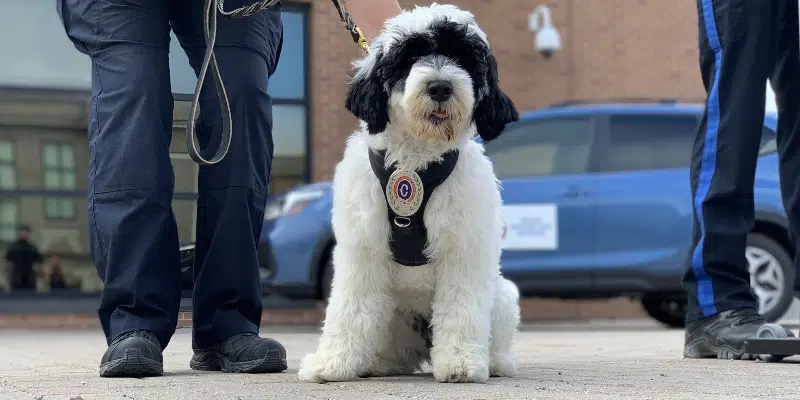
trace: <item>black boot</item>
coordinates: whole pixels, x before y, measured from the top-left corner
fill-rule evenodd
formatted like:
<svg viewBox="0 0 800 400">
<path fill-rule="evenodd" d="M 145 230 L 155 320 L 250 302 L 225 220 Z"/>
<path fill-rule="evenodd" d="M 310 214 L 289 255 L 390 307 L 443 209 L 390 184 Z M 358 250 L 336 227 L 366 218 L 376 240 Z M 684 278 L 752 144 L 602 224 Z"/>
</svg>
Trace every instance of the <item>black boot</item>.
<svg viewBox="0 0 800 400">
<path fill-rule="evenodd" d="M 132 331 L 119 336 L 112 341 L 102 358 L 99 372 L 101 377 L 140 377 L 159 376 L 163 375 L 163 360 L 162 349 L 155 335 L 148 331 Z"/>
<path fill-rule="evenodd" d="M 753 308 L 743 308 L 722 312 L 714 316 L 691 322 L 685 328 L 685 339 L 684 358 L 709 358 L 732 359 L 756 359 L 757 355 L 745 353 L 744 344 L 746 339 L 755 337 L 758 328 L 766 322 Z"/>
<path fill-rule="evenodd" d="M 280 343 L 272 339 L 262 338 L 256 334 L 248 332 L 235 335 L 227 339 L 220 344 L 209 348 L 201 349 L 194 347 L 194 354 L 190 363 L 191 368 L 197 370 L 248 373 L 274 373 L 281 372 L 287 369 L 286 350 Z"/>
</svg>

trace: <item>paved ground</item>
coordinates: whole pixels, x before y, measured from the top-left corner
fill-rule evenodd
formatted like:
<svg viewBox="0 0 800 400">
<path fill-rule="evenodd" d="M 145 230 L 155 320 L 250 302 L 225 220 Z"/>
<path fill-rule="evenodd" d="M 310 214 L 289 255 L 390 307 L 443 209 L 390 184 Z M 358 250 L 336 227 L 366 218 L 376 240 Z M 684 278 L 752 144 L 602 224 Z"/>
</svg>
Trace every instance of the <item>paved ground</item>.
<svg viewBox="0 0 800 400">
<path fill-rule="evenodd" d="M 517 349 L 520 365 L 519 375 L 511 379 L 491 379 L 488 384 L 439 384 L 428 374 L 386 379 L 366 379 L 348 383 L 308 384 L 297 381 L 296 374 L 299 358 L 316 347 L 316 328 L 279 328 L 264 332 L 284 342 L 290 355 L 290 370 L 283 374 L 252 376 L 194 372 L 187 367 L 191 351 L 189 330 L 181 329 L 165 353 L 167 375 L 161 378 L 139 379 L 102 379 L 97 376 L 97 364 L 104 349 L 103 337 L 96 331 L 40 331 L 0 330 L 0 399 L 86 400 L 177 399 L 229 400 L 248 399 L 335 399 L 358 400 L 413 399 L 559 399 L 569 400 L 642 399 L 662 400 L 681 399 L 704 400 L 731 399 L 800 399 L 800 362 L 775 364 L 710 360 L 681 360 L 682 332 L 655 327 L 648 322 L 627 322 L 623 323 L 594 323 L 525 327 L 520 335 Z"/>
</svg>

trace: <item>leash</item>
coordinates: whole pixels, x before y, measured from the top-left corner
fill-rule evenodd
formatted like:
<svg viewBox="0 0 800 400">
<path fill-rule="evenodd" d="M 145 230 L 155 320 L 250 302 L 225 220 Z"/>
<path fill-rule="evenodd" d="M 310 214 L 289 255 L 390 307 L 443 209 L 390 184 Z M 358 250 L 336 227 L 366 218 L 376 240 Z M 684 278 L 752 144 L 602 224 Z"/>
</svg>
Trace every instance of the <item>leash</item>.
<svg viewBox="0 0 800 400">
<path fill-rule="evenodd" d="M 217 33 L 217 19 L 218 13 L 230 19 L 239 19 L 257 14 L 259 12 L 278 4 L 281 0 L 263 0 L 248 6 L 228 11 L 224 9 L 224 0 L 205 0 L 203 21 L 206 50 L 199 74 L 193 97 L 186 129 L 186 140 L 187 150 L 191 158 L 199 165 L 206 166 L 217 164 L 225 157 L 230 147 L 232 136 L 232 121 L 230 105 L 214 51 L 215 42 Z M 219 98 L 219 103 L 222 113 L 222 130 L 220 144 L 213 156 L 209 159 L 203 158 L 196 132 L 196 125 L 199 115 L 200 92 L 210 66 Z M 367 40 L 344 6 L 344 0 L 332 0 L 342 21 L 356 44 L 367 54 L 370 54 Z"/>
<path fill-rule="evenodd" d="M 339 14 L 341 22 L 345 24 L 346 28 L 350 33 L 353 40 L 357 45 L 365 54 L 369 55 L 369 46 L 366 38 L 358 26 L 356 25 L 351 16 L 346 10 L 344 6 L 344 0 L 332 0 L 336 9 Z"/>
</svg>

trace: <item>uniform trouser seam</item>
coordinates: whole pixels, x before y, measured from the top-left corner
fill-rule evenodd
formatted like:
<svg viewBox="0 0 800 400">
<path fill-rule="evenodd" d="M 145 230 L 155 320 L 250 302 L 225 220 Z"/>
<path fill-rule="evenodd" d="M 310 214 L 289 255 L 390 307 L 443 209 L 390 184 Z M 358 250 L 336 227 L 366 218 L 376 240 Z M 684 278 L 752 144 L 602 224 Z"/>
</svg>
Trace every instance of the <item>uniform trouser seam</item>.
<svg viewBox="0 0 800 400">
<path fill-rule="evenodd" d="M 103 243 L 100 236 L 97 220 L 97 214 L 95 198 L 97 192 L 92 191 L 90 199 L 91 209 L 92 229 L 97 242 L 101 260 L 104 271 L 107 270 L 107 258 Z M 94 129 L 99 130 L 99 106 L 98 108 L 99 99 L 103 92 L 102 83 L 99 78 L 99 73 L 97 65 L 93 61 L 93 68 L 97 85 L 99 88 L 98 93 L 95 95 L 93 107 L 94 117 L 93 116 Z M 92 175 L 96 175 L 97 167 L 97 162 L 96 157 L 92 157 Z M 93 176 L 91 180 L 93 186 L 96 176 Z M 102 279 L 105 280 L 105 275 Z"/>
</svg>

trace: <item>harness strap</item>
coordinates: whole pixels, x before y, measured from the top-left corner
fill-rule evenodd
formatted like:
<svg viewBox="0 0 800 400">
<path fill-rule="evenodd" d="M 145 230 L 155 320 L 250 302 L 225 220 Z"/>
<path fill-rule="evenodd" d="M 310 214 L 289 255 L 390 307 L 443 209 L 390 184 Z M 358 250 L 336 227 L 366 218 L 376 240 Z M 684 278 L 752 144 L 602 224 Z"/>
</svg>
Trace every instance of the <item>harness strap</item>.
<svg viewBox="0 0 800 400">
<path fill-rule="evenodd" d="M 186 143 L 188 154 L 198 165 L 205 166 L 217 164 L 224 158 L 229 150 L 232 138 L 232 121 L 230 105 L 215 55 L 214 49 L 217 32 L 217 13 L 229 18 L 238 19 L 250 16 L 280 3 L 280 0 L 263 0 L 250 5 L 229 11 L 224 10 L 224 0 L 205 0 L 203 21 L 206 49 L 193 96 L 186 131 Z M 201 89 L 210 66 L 217 91 L 222 115 L 222 128 L 220 144 L 209 160 L 202 153 L 208 153 L 209 149 L 201 150 L 196 131 L 196 124 L 199 117 L 199 108 Z M 340 0 L 332 0 L 341 18 L 357 45 L 368 54 L 367 41 Z"/>
<path fill-rule="evenodd" d="M 422 184 L 423 194 L 420 206 L 415 213 L 407 217 L 399 216 L 389 205 L 386 188 L 392 175 L 396 170 L 396 165 L 385 166 L 386 150 L 369 150 L 369 159 L 371 167 L 379 182 L 387 204 L 387 218 L 391 228 L 390 247 L 394 261 L 405 266 L 421 266 L 431 262 L 423 252 L 427 244 L 427 230 L 424 223 L 424 215 L 426 206 L 430 197 L 436 188 L 446 181 L 453 171 L 459 157 L 459 150 L 453 150 L 443 153 L 441 161 L 429 164 L 425 170 L 415 171 L 418 175 Z"/>
</svg>

